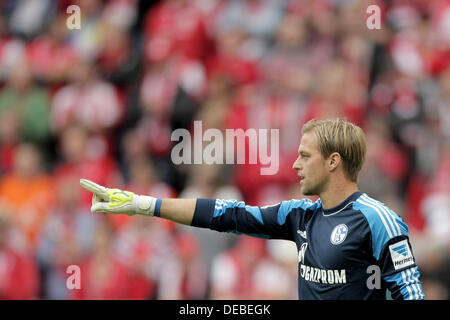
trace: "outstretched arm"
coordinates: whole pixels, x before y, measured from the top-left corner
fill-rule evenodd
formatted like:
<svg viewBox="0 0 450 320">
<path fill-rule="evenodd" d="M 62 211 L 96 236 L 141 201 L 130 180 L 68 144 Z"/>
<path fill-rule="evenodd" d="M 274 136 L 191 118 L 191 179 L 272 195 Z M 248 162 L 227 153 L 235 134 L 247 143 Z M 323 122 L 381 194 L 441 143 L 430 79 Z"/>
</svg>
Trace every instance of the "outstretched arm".
<svg viewBox="0 0 450 320">
<path fill-rule="evenodd" d="M 177 223 L 198 227 L 212 229 L 217 231 L 239 233 L 260 237 L 293 240 L 298 222 L 294 223 L 295 217 L 313 204 L 309 199 L 285 201 L 272 206 L 259 207 L 247 205 L 243 202 L 232 200 L 208 199 L 160 199 L 144 195 L 137 195 L 131 192 L 118 189 L 109 189 L 88 180 L 81 179 L 80 183 L 82 187 L 93 193 L 91 212 L 96 213 L 122 213 L 130 215 L 138 214 L 148 216 L 156 216 L 171 220 Z"/>
</svg>

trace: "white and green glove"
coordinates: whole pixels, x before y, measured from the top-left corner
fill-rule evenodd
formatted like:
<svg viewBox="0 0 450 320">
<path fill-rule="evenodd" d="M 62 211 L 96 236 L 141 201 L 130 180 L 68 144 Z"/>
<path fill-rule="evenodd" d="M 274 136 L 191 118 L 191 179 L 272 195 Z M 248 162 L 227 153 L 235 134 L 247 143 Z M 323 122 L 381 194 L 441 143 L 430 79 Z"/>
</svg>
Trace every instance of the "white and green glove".
<svg viewBox="0 0 450 320">
<path fill-rule="evenodd" d="M 93 193 L 91 212 L 96 213 L 113 213 L 117 214 L 121 213 L 131 215 L 138 214 L 148 216 L 153 216 L 155 212 L 156 203 L 158 199 L 150 196 L 137 195 L 132 192 L 118 189 L 110 189 L 97 184 L 89 180 L 84 179 L 80 179 L 80 186 Z"/>
</svg>

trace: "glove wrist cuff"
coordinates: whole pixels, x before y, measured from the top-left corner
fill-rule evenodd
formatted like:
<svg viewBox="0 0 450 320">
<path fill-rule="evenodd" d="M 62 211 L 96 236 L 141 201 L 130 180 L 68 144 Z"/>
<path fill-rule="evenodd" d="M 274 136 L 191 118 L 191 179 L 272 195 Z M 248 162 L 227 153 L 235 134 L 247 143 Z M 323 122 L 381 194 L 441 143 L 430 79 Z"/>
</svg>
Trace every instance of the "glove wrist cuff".
<svg viewBox="0 0 450 320">
<path fill-rule="evenodd" d="M 135 213 L 138 214 L 146 216 L 153 216 L 155 212 L 156 201 L 157 199 L 153 197 L 149 196 L 147 196 L 135 195 L 134 199 L 133 200 L 135 209 Z"/>
</svg>

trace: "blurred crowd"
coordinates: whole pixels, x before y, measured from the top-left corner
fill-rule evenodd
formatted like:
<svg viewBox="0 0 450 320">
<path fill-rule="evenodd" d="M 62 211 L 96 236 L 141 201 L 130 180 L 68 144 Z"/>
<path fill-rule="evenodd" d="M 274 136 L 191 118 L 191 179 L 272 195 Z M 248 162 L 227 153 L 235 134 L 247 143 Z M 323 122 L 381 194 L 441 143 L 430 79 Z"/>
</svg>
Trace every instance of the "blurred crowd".
<svg viewBox="0 0 450 320">
<path fill-rule="evenodd" d="M 360 189 L 390 206 L 406 221 L 427 299 L 450 299 L 450 0 L 246 0 L 155 0 L 6 0 L 0 2 L 0 299 L 297 299 L 297 255 L 294 243 L 266 240 L 186 227 L 158 218 L 100 215 L 90 214 L 91 195 L 79 187 L 79 178 L 158 197 L 204 197 L 245 200 L 249 205 L 266 205 L 301 196 L 293 167 L 303 123 L 313 118 L 344 117 L 362 127 L 367 134 L 368 156 L 359 181 Z M 179 127 L 192 130 L 193 120 L 201 120 L 204 129 L 280 128 L 280 168 L 277 175 L 260 176 L 260 165 L 174 165 L 171 159 L 171 132 Z M 81 267 L 81 289 L 68 290 L 66 269 L 72 264 Z M 381 10 L 381 29 L 370 30 L 365 23 L 369 17 L 366 8 L 375 3 Z M 67 8 L 74 3 L 81 9 L 80 29 L 69 29 Z"/>
</svg>

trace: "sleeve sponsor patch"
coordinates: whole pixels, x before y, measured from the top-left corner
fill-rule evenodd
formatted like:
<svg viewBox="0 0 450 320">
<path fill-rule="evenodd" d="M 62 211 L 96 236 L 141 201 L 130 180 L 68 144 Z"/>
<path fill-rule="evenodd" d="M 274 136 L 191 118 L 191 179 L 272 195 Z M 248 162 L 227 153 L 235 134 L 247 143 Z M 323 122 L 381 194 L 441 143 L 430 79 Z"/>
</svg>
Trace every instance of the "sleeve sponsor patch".
<svg viewBox="0 0 450 320">
<path fill-rule="evenodd" d="M 414 258 L 413 258 L 411 250 L 408 243 L 406 239 L 389 246 L 389 248 L 391 256 L 395 270 L 401 269 L 403 268 L 414 264 Z"/>
</svg>

